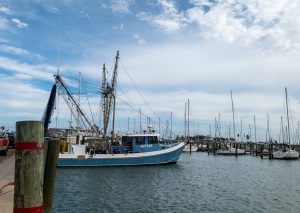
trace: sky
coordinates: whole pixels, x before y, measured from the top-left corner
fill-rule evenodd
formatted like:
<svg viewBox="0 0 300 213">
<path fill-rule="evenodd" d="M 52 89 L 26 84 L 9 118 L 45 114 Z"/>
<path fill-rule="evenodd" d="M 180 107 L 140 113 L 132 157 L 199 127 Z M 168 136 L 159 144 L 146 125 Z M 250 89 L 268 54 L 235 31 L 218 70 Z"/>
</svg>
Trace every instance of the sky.
<svg viewBox="0 0 300 213">
<path fill-rule="evenodd" d="M 186 0 L 179 1 L 163 0 L 140 1 L 136 0 L 77 1 L 65 0 L 60 1 L 28 0 L 21 1 L 11 0 L 0 0 L 0 124 L 14 130 L 16 121 L 25 120 L 41 120 L 54 80 L 53 76 L 58 70 L 77 99 L 79 71 L 82 75 L 81 104 L 88 116 L 101 126 L 100 103 L 101 72 L 104 62 L 110 75 L 117 50 L 121 52 L 118 72 L 117 101 L 117 129 L 123 131 L 134 129 L 138 129 L 139 117 L 138 109 L 141 108 L 143 116 L 142 123 L 146 125 L 146 116 L 150 116 L 152 124 L 157 126 L 158 117 L 165 126 L 170 122 L 171 111 L 174 134 L 184 134 L 184 121 L 185 103 L 190 99 L 190 135 L 199 134 L 215 134 L 215 120 L 220 120 L 219 124 L 222 136 L 228 136 L 230 127 L 232 136 L 233 132 L 230 90 L 232 90 L 235 113 L 236 134 L 241 133 L 254 135 L 254 114 L 256 119 L 257 139 L 264 141 L 269 117 L 270 136 L 277 140 L 279 136 L 281 116 L 283 116 L 283 126 L 287 126 L 284 88 L 287 87 L 291 120 L 292 132 L 296 131 L 300 115 L 300 89 L 299 85 L 300 45 L 300 2 L 296 0 Z M 56 110 L 52 118 L 51 127 L 67 127 L 72 116 L 61 96 L 56 102 Z"/>
</svg>

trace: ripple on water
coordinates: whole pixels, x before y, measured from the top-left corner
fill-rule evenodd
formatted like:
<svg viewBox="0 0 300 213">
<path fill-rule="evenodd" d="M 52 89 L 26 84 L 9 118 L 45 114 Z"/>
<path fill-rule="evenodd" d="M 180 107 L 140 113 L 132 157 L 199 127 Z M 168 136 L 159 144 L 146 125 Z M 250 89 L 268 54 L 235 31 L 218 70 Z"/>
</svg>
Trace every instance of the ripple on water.
<svg viewBox="0 0 300 213">
<path fill-rule="evenodd" d="M 258 157 L 248 156 L 233 157 L 225 156 L 214 156 L 203 153 L 194 153 L 190 155 L 184 152 L 176 165 L 104 168 L 58 168 L 57 179 L 53 212 L 279 212 L 300 212 L 300 161 L 290 161 L 262 160 Z"/>
</svg>

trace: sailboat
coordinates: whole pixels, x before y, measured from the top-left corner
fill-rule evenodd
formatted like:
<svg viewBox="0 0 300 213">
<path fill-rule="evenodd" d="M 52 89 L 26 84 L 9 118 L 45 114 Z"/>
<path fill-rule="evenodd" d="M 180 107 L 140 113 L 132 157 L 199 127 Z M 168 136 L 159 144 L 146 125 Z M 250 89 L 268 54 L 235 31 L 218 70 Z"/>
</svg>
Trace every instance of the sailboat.
<svg viewBox="0 0 300 213">
<path fill-rule="evenodd" d="M 183 150 L 183 152 L 196 152 L 198 151 L 198 147 L 194 142 L 190 140 L 189 133 L 189 118 L 190 102 L 188 98 L 187 111 L 187 117 L 188 117 L 186 120 L 186 104 L 185 107 L 185 123 L 184 121 L 185 125 L 185 138 L 187 138 L 187 141 Z M 186 134 L 186 127 L 187 129 L 187 137 Z"/>
<path fill-rule="evenodd" d="M 291 149 L 290 136 L 290 129 L 289 116 L 288 99 L 287 89 L 285 86 L 285 94 L 286 102 L 287 120 L 287 125 L 288 143 L 288 147 L 286 148 L 281 149 L 277 151 L 273 152 L 273 157 L 274 159 L 291 160 L 295 160 L 299 159 L 299 153 L 296 151 Z"/>
<path fill-rule="evenodd" d="M 243 155 L 245 154 L 245 150 L 239 149 L 236 147 L 237 148 L 230 147 L 226 147 L 222 149 L 220 149 L 217 151 L 217 155 L 235 155 L 235 156 L 239 155 Z M 232 95 L 232 91 L 230 91 L 231 95 L 232 114 L 233 116 L 233 129 L 234 139 L 235 137 L 235 125 L 234 108 Z"/>
<path fill-rule="evenodd" d="M 82 141 L 77 144 L 68 143 L 68 151 L 59 153 L 58 166 L 63 167 L 94 167 L 117 166 L 153 165 L 156 164 L 171 164 L 176 163 L 180 156 L 184 147 L 184 142 L 179 142 L 167 145 L 160 144 L 159 134 L 156 134 L 154 130 L 151 130 L 138 133 L 129 132 L 118 138 L 114 131 L 114 126 L 116 97 L 115 93 L 117 72 L 119 57 L 119 50 L 117 53 L 111 85 L 106 80 L 106 75 L 105 64 L 103 71 L 103 80 L 102 91 L 104 132 L 102 134 L 96 127 L 85 115 L 79 104 L 78 104 L 59 74 L 55 75 L 55 85 L 58 84 L 61 86 L 63 93 L 67 95 L 66 101 L 70 101 L 75 106 L 77 111 L 81 116 L 83 121 L 85 121 L 97 140 L 96 142 L 90 142 Z M 112 130 L 111 135 L 107 135 L 107 129 L 111 110 L 112 108 L 113 114 Z"/>
</svg>

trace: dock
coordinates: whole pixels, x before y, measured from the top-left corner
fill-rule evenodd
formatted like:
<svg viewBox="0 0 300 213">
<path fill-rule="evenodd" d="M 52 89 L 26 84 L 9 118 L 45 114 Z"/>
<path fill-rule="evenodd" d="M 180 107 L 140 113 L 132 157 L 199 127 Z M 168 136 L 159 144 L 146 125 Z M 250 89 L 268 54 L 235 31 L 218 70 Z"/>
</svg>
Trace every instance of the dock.
<svg viewBox="0 0 300 213">
<path fill-rule="evenodd" d="M 0 208 L 2 213 L 9 213 L 13 212 L 14 192 L 14 187 L 13 182 L 14 182 L 15 162 L 15 150 L 9 149 L 8 155 L 6 156 L 0 156 Z"/>
</svg>

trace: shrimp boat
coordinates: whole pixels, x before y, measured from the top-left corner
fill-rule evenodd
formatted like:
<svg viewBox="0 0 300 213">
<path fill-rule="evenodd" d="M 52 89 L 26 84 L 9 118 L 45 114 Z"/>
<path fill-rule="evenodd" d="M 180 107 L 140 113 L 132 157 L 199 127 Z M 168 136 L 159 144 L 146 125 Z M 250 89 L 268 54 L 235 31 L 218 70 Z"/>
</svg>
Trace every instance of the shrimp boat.
<svg viewBox="0 0 300 213">
<path fill-rule="evenodd" d="M 56 84 L 59 84 L 63 97 L 73 114 L 77 113 L 81 115 L 81 122 L 85 122 L 85 126 L 89 126 L 89 131 L 93 132 L 94 137 L 95 140 L 91 142 L 81 141 L 76 144 L 69 143 L 67 153 L 64 149 L 59 155 L 58 162 L 58 167 L 96 167 L 119 166 L 132 166 L 143 165 L 166 164 L 176 163 L 182 153 L 184 146 L 184 142 L 179 142 L 167 145 L 159 144 L 159 135 L 149 128 L 149 131 L 144 131 L 138 134 L 137 133 L 129 132 L 121 137 L 115 137 L 117 136 L 114 131 L 116 96 L 116 81 L 119 56 L 119 50 L 117 54 L 111 83 L 107 83 L 106 76 L 105 63 L 103 67 L 102 102 L 103 118 L 103 132 L 99 130 L 95 124 L 88 119 L 72 94 L 70 90 L 64 82 L 59 74 L 55 75 L 55 83 L 51 92 L 50 96 L 43 118 L 45 130 L 45 136 L 54 106 Z M 107 135 L 111 110 L 112 112 L 112 130 L 110 135 Z M 72 106 L 75 106 L 76 110 L 72 112 Z"/>
<path fill-rule="evenodd" d="M 58 166 L 64 167 L 89 166 L 89 167 L 94 166 L 102 167 L 107 166 L 133 166 L 144 165 L 167 164 L 171 164 L 176 163 L 180 156 L 184 147 L 184 142 L 168 145 L 163 145 L 159 144 L 159 135 L 155 134 L 148 133 L 144 134 L 129 134 L 122 136 L 122 140 L 120 145 L 111 145 L 111 153 L 107 154 L 95 154 L 94 149 L 87 149 L 87 145 L 79 145 L 69 144 L 69 153 L 59 154 Z"/>
</svg>

